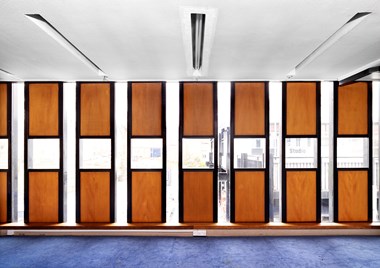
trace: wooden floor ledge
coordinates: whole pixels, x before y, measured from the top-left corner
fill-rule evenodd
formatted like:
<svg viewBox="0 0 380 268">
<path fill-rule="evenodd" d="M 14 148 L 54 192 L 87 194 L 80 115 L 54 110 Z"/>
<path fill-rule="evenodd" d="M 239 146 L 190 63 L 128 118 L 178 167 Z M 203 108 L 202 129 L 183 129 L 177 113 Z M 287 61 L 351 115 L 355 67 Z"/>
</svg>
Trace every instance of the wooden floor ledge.
<svg viewBox="0 0 380 268">
<path fill-rule="evenodd" d="M 0 230 L 15 229 L 60 229 L 65 230 L 69 229 L 72 230 L 76 229 L 81 230 L 87 230 L 91 229 L 100 230 L 131 230 L 135 229 L 144 230 L 144 229 L 151 230 L 177 230 L 208 229 L 216 230 L 241 229 L 298 229 L 376 229 L 380 229 L 380 222 L 370 223 L 365 223 L 359 222 L 357 223 L 322 223 L 318 224 L 314 223 L 298 223 L 300 224 L 292 223 L 261 223 L 219 224 L 200 224 L 196 223 L 192 224 L 148 224 L 144 223 L 140 224 L 125 224 L 111 223 L 113 224 L 99 223 L 73 224 L 63 223 L 58 224 L 38 223 L 25 224 L 21 223 L 9 223 L 0 225 Z"/>
</svg>

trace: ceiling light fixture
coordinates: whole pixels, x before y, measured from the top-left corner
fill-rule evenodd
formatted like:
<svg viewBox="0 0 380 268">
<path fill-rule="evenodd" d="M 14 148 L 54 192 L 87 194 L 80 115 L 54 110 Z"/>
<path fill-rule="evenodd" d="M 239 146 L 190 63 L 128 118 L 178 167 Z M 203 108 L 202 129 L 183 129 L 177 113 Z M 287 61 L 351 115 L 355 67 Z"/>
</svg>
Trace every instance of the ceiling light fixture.
<svg viewBox="0 0 380 268">
<path fill-rule="evenodd" d="M 210 63 L 210 57 L 215 33 L 218 9 L 209 7 L 196 7 L 182 6 L 180 9 L 180 15 L 184 49 L 186 61 L 186 73 L 190 76 L 196 79 L 207 76 Z"/>
<path fill-rule="evenodd" d="M 201 69 L 202 65 L 203 50 L 204 38 L 204 32 L 206 16 L 205 14 L 201 14 L 193 13 L 191 16 L 192 38 L 192 42 L 193 64 L 193 69 L 198 71 Z"/>
<path fill-rule="evenodd" d="M 379 81 L 380 79 L 380 66 L 375 66 L 377 67 L 372 67 L 362 71 L 356 74 L 350 76 L 344 79 L 339 81 L 339 85 L 343 85 L 351 83 L 360 79 L 360 80 L 365 81 Z"/>
<path fill-rule="evenodd" d="M 3 75 L 11 77 L 13 79 L 17 80 L 21 80 L 21 79 L 13 74 L 2 69 L 0 69 L 0 74 Z"/>
<path fill-rule="evenodd" d="M 327 39 L 312 52 L 295 67 L 292 71 L 287 74 L 287 78 L 291 78 L 296 75 L 299 70 L 314 60 L 323 53 L 340 39 L 351 31 L 363 21 L 371 12 L 361 12 L 356 14 L 341 27 Z"/>
<path fill-rule="evenodd" d="M 61 33 L 52 25 L 39 14 L 26 14 L 27 18 L 29 19 L 39 27 L 62 46 L 84 63 L 90 68 L 97 73 L 97 75 L 101 76 L 105 79 L 107 76 L 100 68 L 83 53 L 74 45 Z"/>
</svg>

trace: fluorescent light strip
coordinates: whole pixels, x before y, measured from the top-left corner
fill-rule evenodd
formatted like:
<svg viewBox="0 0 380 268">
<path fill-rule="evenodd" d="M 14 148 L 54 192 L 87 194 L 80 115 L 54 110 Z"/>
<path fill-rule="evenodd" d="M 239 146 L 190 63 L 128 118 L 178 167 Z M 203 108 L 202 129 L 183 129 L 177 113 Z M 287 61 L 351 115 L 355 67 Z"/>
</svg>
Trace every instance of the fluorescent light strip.
<svg viewBox="0 0 380 268">
<path fill-rule="evenodd" d="M 202 66 L 203 49 L 204 37 L 204 32 L 206 16 L 205 14 L 193 13 L 192 15 L 191 13 L 192 33 L 192 39 L 193 65 L 193 69 L 196 70 L 200 70 Z"/>
<path fill-rule="evenodd" d="M 217 17 L 217 9 L 213 8 L 197 7 L 185 7 L 181 6 L 180 9 L 181 25 L 183 38 L 183 42 L 185 51 L 186 65 L 186 71 L 188 76 L 192 77 L 196 79 L 203 76 L 207 76 L 211 51 L 213 43 L 215 33 Z M 192 14 L 204 14 L 208 21 L 204 21 L 203 46 L 201 53 L 202 57 L 200 69 L 198 70 L 194 68 L 193 63 L 192 33 L 192 20 L 191 18 Z"/>
<path fill-rule="evenodd" d="M 363 21 L 371 12 L 362 12 L 356 14 L 333 34 L 319 46 L 303 60 L 292 70 L 287 74 L 287 78 L 291 78 L 296 75 L 297 71 L 298 71 L 314 60 L 323 53 L 340 39 L 351 31 Z"/>
<path fill-rule="evenodd" d="M 27 18 L 29 19 L 39 27 L 62 46 L 84 63 L 91 69 L 99 75 L 99 76 L 106 77 L 107 75 L 93 62 L 83 53 L 76 47 L 63 35 L 53 26 L 39 14 L 26 14 Z"/>
<path fill-rule="evenodd" d="M 13 74 L 2 69 L 0 69 L 0 73 L 4 75 L 8 76 L 16 80 L 21 80 L 21 79 Z"/>
</svg>

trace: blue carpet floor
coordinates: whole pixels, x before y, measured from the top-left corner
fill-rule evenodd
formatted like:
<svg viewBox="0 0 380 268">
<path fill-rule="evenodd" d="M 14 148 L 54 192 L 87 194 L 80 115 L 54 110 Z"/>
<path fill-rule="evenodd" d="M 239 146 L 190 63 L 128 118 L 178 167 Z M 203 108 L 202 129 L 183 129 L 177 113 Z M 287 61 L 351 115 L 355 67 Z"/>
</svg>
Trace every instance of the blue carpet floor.
<svg viewBox="0 0 380 268">
<path fill-rule="evenodd" d="M 192 267 L 196 268 L 205 267 L 380 267 L 380 237 L 252 237 L 208 238 L 136 237 L 0 237 L 0 267 Z"/>
</svg>

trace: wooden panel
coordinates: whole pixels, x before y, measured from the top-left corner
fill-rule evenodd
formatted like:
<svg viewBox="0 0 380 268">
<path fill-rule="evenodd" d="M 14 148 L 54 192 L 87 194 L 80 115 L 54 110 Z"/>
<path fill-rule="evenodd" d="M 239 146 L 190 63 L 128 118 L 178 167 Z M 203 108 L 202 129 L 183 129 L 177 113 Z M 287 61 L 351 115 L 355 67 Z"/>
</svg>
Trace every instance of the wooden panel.
<svg viewBox="0 0 380 268">
<path fill-rule="evenodd" d="M 80 172 L 80 193 L 81 197 L 80 204 L 81 222 L 110 222 L 110 172 Z"/>
<path fill-rule="evenodd" d="M 58 222 L 58 218 L 59 190 L 59 172 L 29 172 L 29 222 Z"/>
<path fill-rule="evenodd" d="M 287 219 L 288 222 L 315 222 L 316 220 L 316 171 L 286 171 L 286 185 L 287 189 L 286 193 Z"/>
<path fill-rule="evenodd" d="M 213 172 L 184 172 L 183 181 L 183 193 L 184 197 L 183 204 L 184 210 L 183 214 L 183 218 L 184 222 L 213 222 Z"/>
<path fill-rule="evenodd" d="M 348 221 L 368 221 L 368 171 L 338 171 L 338 220 L 343 222 Z"/>
<path fill-rule="evenodd" d="M 132 83 L 132 135 L 139 136 L 160 136 L 162 133 L 162 87 L 161 83 Z"/>
<path fill-rule="evenodd" d="M 287 135 L 315 135 L 317 130 L 317 120 L 316 100 L 317 96 L 316 91 L 316 83 L 287 83 L 287 107 L 286 111 L 287 113 L 286 117 Z"/>
<path fill-rule="evenodd" d="M 7 221 L 7 172 L 0 172 L 0 223 L 8 222 Z"/>
<path fill-rule="evenodd" d="M 235 135 L 265 135 L 265 83 L 235 83 Z"/>
<path fill-rule="evenodd" d="M 162 185 L 161 176 L 161 172 L 132 172 L 132 222 L 162 222 L 161 214 L 162 210 L 161 197 L 162 192 L 161 191 Z"/>
<path fill-rule="evenodd" d="M 235 171 L 235 222 L 265 222 L 265 171 L 249 172 L 241 172 Z"/>
<path fill-rule="evenodd" d="M 81 84 L 81 104 L 80 102 L 81 107 L 80 116 L 81 116 L 80 129 L 81 135 L 86 136 L 110 136 L 110 83 L 98 83 L 90 84 L 84 83 L 86 84 Z"/>
<path fill-rule="evenodd" d="M 8 134 L 7 131 L 7 119 L 8 115 L 7 110 L 8 107 L 7 102 L 8 104 L 7 97 L 7 84 L 2 83 L 1 85 L 0 83 L 0 136 L 5 136 Z"/>
<path fill-rule="evenodd" d="M 368 134 L 368 88 L 367 83 L 361 82 L 343 86 L 338 87 L 338 134 L 346 134 L 350 135 L 354 134 Z"/>
<path fill-rule="evenodd" d="M 59 87 L 57 83 L 53 84 L 29 84 L 29 135 L 40 136 L 59 136 Z"/>
<path fill-rule="evenodd" d="M 214 123 L 213 106 L 213 83 L 184 83 L 183 93 L 184 95 L 183 105 L 184 117 L 184 135 L 203 136 L 212 136 L 214 132 L 213 123 Z"/>
</svg>

